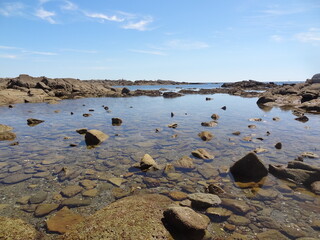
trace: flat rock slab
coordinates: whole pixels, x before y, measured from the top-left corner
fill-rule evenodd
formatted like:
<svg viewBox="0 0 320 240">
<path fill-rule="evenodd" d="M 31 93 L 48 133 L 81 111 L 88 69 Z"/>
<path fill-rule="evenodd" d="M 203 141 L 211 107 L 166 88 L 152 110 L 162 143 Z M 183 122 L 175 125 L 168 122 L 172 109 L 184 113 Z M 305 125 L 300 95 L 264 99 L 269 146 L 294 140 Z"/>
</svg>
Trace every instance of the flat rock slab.
<svg viewBox="0 0 320 240">
<path fill-rule="evenodd" d="M 39 204 L 35 210 L 34 215 L 36 217 L 42 217 L 47 215 L 58 208 L 59 206 L 59 204 Z"/>
<path fill-rule="evenodd" d="M 164 215 L 165 221 L 167 221 L 171 226 L 172 224 L 172 228 L 177 229 L 182 232 L 195 231 L 204 231 L 207 227 L 210 222 L 210 219 L 206 216 L 202 214 L 196 213 L 193 209 L 186 207 L 174 206 L 176 207 L 170 207 L 164 211 Z"/>
<path fill-rule="evenodd" d="M 221 205 L 234 212 L 234 213 L 243 214 L 243 215 L 250 211 L 252 209 L 243 201 L 233 199 L 229 199 L 223 198 L 222 201 Z"/>
<path fill-rule="evenodd" d="M 195 166 L 192 159 L 191 158 L 187 156 L 184 156 L 178 160 L 174 162 L 174 167 L 179 168 L 186 170 L 191 170 L 195 168 Z"/>
<path fill-rule="evenodd" d="M 61 206 L 66 206 L 70 208 L 80 207 L 85 206 L 87 206 L 91 204 L 91 200 L 89 199 L 84 199 L 72 198 L 68 198 L 70 199 L 66 199 L 61 202 Z"/>
<path fill-rule="evenodd" d="M 48 219 L 46 223 L 47 229 L 52 232 L 57 232 L 62 234 L 66 232 L 71 226 L 76 224 L 84 220 L 84 218 L 80 215 L 75 213 L 66 207 L 64 207 L 53 216 Z"/>
<path fill-rule="evenodd" d="M 192 204 L 192 206 L 199 208 L 206 208 L 219 205 L 221 203 L 221 199 L 216 195 L 208 193 L 194 193 L 188 195 L 188 199 L 191 200 Z"/>
<path fill-rule="evenodd" d="M 139 239 L 143 240 L 148 239 L 172 239 L 171 235 L 164 226 L 161 220 L 163 217 L 163 211 L 173 202 L 169 198 L 162 195 L 154 194 L 145 194 L 141 195 L 136 195 L 120 199 L 95 213 L 84 221 L 75 225 L 61 237 L 65 240 L 88 239 Z"/>
<path fill-rule="evenodd" d="M 31 204 L 37 204 L 42 202 L 45 201 L 48 195 L 48 193 L 43 191 L 39 191 L 41 192 L 38 192 L 30 197 L 29 202 Z"/>
<path fill-rule="evenodd" d="M 72 197 L 76 195 L 82 191 L 84 189 L 80 186 L 76 185 L 71 185 L 73 186 L 68 186 L 61 191 L 61 194 L 66 197 Z"/>
<path fill-rule="evenodd" d="M 289 238 L 288 238 L 279 232 L 280 231 L 274 230 L 268 230 L 257 234 L 257 239 L 260 240 L 289 240 Z"/>
<path fill-rule="evenodd" d="M 30 174 L 12 174 L 14 175 L 9 175 L 9 176 L 3 179 L 2 179 L 1 183 L 8 184 L 13 184 L 25 181 L 31 178 L 33 176 Z"/>
<path fill-rule="evenodd" d="M 204 149 L 197 149 L 193 151 L 192 150 L 192 155 L 197 158 L 208 160 L 213 159 L 214 157 L 213 155 L 209 153 Z"/>
<path fill-rule="evenodd" d="M 3 239 L 11 239 L 30 240 L 41 239 L 39 234 L 34 227 L 20 219 L 14 219 L 0 216 L 0 223 L 1 221 L 0 228 L 0 238 Z"/>
</svg>

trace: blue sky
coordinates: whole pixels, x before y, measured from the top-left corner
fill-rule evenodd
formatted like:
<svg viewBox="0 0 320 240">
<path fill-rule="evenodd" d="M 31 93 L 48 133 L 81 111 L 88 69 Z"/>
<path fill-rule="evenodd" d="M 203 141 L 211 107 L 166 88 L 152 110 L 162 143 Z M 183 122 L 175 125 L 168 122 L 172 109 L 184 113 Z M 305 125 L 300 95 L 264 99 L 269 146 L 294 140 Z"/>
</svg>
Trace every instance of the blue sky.
<svg viewBox="0 0 320 240">
<path fill-rule="evenodd" d="M 198 0 L 89 0 L 0 0 L 0 77 L 15 77 L 22 73 L 34 76 L 61 77 L 71 77 L 83 79 L 126 79 L 130 80 L 147 79 L 168 79 L 178 81 L 201 82 L 220 82 L 250 79 L 261 81 L 297 81 L 312 77 L 313 74 L 320 72 L 320 0 Z"/>
</svg>

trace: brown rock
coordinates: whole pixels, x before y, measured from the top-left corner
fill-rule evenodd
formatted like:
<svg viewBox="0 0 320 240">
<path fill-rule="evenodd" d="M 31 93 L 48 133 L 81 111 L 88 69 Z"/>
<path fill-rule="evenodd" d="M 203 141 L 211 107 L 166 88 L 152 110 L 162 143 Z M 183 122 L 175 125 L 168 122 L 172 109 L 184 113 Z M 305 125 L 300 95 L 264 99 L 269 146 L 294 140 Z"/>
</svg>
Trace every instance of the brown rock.
<svg viewBox="0 0 320 240">
<path fill-rule="evenodd" d="M 112 125 L 115 126 L 120 126 L 122 123 L 122 119 L 118 118 L 112 118 Z"/>
<path fill-rule="evenodd" d="M 194 166 L 193 161 L 190 157 L 186 156 L 184 156 L 178 160 L 174 162 L 174 166 L 177 168 L 180 168 L 186 170 L 191 170 L 195 168 L 195 164 Z"/>
<path fill-rule="evenodd" d="M 73 186 L 68 186 L 61 191 L 61 194 L 64 196 L 70 198 L 68 197 L 72 197 L 76 195 L 82 191 L 83 189 L 83 188 L 77 185 L 71 185 Z"/>
<path fill-rule="evenodd" d="M 199 133 L 198 136 L 204 141 L 209 141 L 213 138 L 213 134 L 207 131 L 203 131 Z"/>
<path fill-rule="evenodd" d="M 85 135 L 85 141 L 87 145 L 97 145 L 108 139 L 109 137 L 108 135 L 98 130 L 88 130 Z"/>
<path fill-rule="evenodd" d="M 82 196 L 87 197 L 93 197 L 97 196 L 98 192 L 99 191 L 95 188 L 96 189 L 90 189 L 83 192 L 82 191 Z"/>
<path fill-rule="evenodd" d="M 280 231 L 275 230 L 268 230 L 257 234 L 257 236 L 258 240 L 289 240 L 289 238 L 288 238 L 279 232 Z"/>
<path fill-rule="evenodd" d="M 79 223 L 80 222 L 84 221 L 84 218 L 80 215 L 73 212 L 66 207 L 64 207 L 53 216 L 49 218 L 46 222 L 47 229 L 52 232 L 57 232 L 62 234 L 66 232 L 71 226 Z"/>
<path fill-rule="evenodd" d="M 91 180 L 86 179 L 84 180 L 83 180 L 79 182 L 80 186 L 81 186 L 88 190 L 91 189 L 95 188 L 97 185 L 97 183 Z"/>
<path fill-rule="evenodd" d="M 169 192 L 168 195 L 170 198 L 176 201 L 181 201 L 186 199 L 187 198 L 187 194 L 183 192 L 179 191 L 171 191 L 173 192 Z"/>
<path fill-rule="evenodd" d="M 320 181 L 316 181 L 312 183 L 311 186 L 312 191 L 317 194 L 320 195 Z"/>
<path fill-rule="evenodd" d="M 59 204 L 39 204 L 35 210 L 34 215 L 36 217 L 42 217 L 47 215 L 58 208 L 59 206 Z"/>
<path fill-rule="evenodd" d="M 214 156 L 210 154 L 204 149 L 199 149 L 192 151 L 192 155 L 197 158 L 203 159 L 207 159 L 207 160 L 215 158 L 214 157 Z"/>
<path fill-rule="evenodd" d="M 222 202 L 221 205 L 232 211 L 237 214 L 241 214 L 243 215 L 249 212 L 252 209 L 243 201 L 232 199 L 221 198 Z"/>
</svg>

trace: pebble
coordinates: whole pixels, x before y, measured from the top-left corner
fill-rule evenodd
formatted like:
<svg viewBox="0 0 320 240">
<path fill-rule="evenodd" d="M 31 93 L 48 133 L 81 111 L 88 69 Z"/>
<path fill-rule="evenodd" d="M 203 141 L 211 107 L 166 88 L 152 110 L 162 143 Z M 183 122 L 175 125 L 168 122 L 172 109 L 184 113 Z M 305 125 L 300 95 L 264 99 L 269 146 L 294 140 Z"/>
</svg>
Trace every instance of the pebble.
<svg viewBox="0 0 320 240">
<path fill-rule="evenodd" d="M 113 188 L 112 191 L 112 195 L 113 195 L 115 199 L 119 199 L 127 196 L 130 195 L 130 191 L 128 190 L 127 190 L 120 188 Z"/>
<path fill-rule="evenodd" d="M 232 199 L 230 199 L 222 198 L 222 203 L 220 204 L 228 209 L 229 209 L 235 213 L 242 214 L 242 215 L 248 213 L 251 209 L 249 205 L 243 201 Z"/>
<path fill-rule="evenodd" d="M 113 178 L 109 178 L 108 181 L 116 186 L 120 187 L 122 184 L 122 183 L 126 182 L 126 180 L 122 178 L 119 178 L 115 177 Z"/>
<path fill-rule="evenodd" d="M 210 160 L 211 159 L 215 158 L 214 157 L 213 155 L 208 153 L 205 149 L 197 149 L 193 151 L 192 150 L 192 155 L 197 158 Z"/>
<path fill-rule="evenodd" d="M 280 231 L 274 230 L 268 230 L 257 234 L 257 239 L 260 240 L 289 240 L 289 238 L 288 238 L 279 232 Z"/>
<path fill-rule="evenodd" d="M 206 214 L 208 215 L 216 220 L 218 219 L 219 220 L 225 219 L 229 218 L 232 214 L 233 213 L 229 210 L 224 208 L 218 207 L 211 207 L 206 210 Z"/>
<path fill-rule="evenodd" d="M 28 204 L 29 200 L 31 196 L 24 196 L 22 197 L 15 202 L 18 204 L 24 205 Z"/>
<path fill-rule="evenodd" d="M 243 216 L 237 215 L 231 215 L 228 219 L 227 221 L 232 224 L 238 226 L 245 226 L 249 224 L 250 224 L 250 220 L 247 218 Z"/>
</svg>

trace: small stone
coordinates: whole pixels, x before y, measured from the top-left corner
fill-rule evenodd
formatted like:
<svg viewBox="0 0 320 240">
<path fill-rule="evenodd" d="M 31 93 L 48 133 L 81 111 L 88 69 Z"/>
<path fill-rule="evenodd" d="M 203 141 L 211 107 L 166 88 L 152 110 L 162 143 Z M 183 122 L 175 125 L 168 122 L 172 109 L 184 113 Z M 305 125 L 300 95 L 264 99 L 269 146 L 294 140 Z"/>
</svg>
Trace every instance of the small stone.
<svg viewBox="0 0 320 240">
<path fill-rule="evenodd" d="M 250 136 L 245 136 L 247 137 L 243 137 L 242 140 L 245 141 L 252 141 L 252 137 Z"/>
<path fill-rule="evenodd" d="M 231 211 L 224 208 L 218 207 L 211 207 L 206 210 L 206 214 L 213 218 L 217 220 L 217 219 L 220 220 L 229 218 L 232 214 L 232 212 Z"/>
<path fill-rule="evenodd" d="M 198 136 L 204 141 L 209 141 L 213 138 L 213 134 L 207 131 L 203 131 L 199 133 Z"/>
<path fill-rule="evenodd" d="M 176 123 L 171 123 L 173 124 L 169 124 L 168 127 L 170 128 L 174 128 L 174 129 L 178 127 L 178 124 Z"/>
<path fill-rule="evenodd" d="M 28 204 L 29 200 L 31 196 L 24 196 L 22 197 L 15 202 L 18 204 L 24 205 Z"/>
<path fill-rule="evenodd" d="M 31 178 L 33 176 L 29 174 L 12 174 L 14 175 L 10 175 L 1 180 L 2 183 L 7 184 L 13 184 L 25 181 Z"/>
<path fill-rule="evenodd" d="M 97 183 L 91 180 L 86 179 L 84 180 L 83 180 L 79 182 L 80 186 L 81 186 L 88 190 L 91 189 L 95 188 L 97 185 Z"/>
<path fill-rule="evenodd" d="M 278 192 L 271 189 L 265 189 L 259 188 L 255 188 L 256 193 L 257 197 L 265 200 L 273 200 L 277 198 L 278 194 Z"/>
<path fill-rule="evenodd" d="M 91 204 L 91 200 L 89 199 L 81 199 L 73 198 L 69 198 L 67 199 L 66 199 L 61 202 L 61 206 L 66 206 L 70 208 L 76 207 L 87 206 Z"/>
<path fill-rule="evenodd" d="M 312 219 L 311 227 L 315 229 L 316 230 L 320 230 L 320 219 L 314 219 L 313 221 Z"/>
<path fill-rule="evenodd" d="M 34 178 L 46 178 L 50 176 L 51 175 L 50 172 L 46 171 L 48 172 L 40 172 L 33 175 Z"/>
<path fill-rule="evenodd" d="M 263 120 L 260 118 L 250 118 L 249 121 L 255 121 L 259 122 Z"/>
<path fill-rule="evenodd" d="M 88 117 L 92 116 L 92 114 L 86 113 L 85 114 L 84 112 L 83 117 Z"/>
<path fill-rule="evenodd" d="M 89 129 L 83 128 L 81 129 L 77 129 L 76 132 L 80 134 L 86 134 L 88 130 Z"/>
<path fill-rule="evenodd" d="M 184 156 L 178 160 L 174 162 L 174 166 L 177 168 L 180 168 L 186 170 L 191 170 L 195 168 L 195 166 L 192 159 L 191 158 L 187 156 Z"/>
<path fill-rule="evenodd" d="M 243 215 L 249 212 L 252 209 L 243 201 L 233 199 L 229 199 L 221 198 L 222 202 L 221 205 L 234 212 L 234 213 Z"/>
<path fill-rule="evenodd" d="M 209 184 L 207 188 L 206 189 L 207 192 L 213 194 L 220 196 L 220 195 L 224 195 L 226 193 L 219 185 L 215 184 L 211 184 L 213 183 Z"/>
<path fill-rule="evenodd" d="M 66 207 L 64 207 L 53 216 L 49 218 L 46 222 L 47 227 L 49 231 L 53 232 L 57 232 L 62 234 L 66 232 L 71 226 L 76 224 L 84 220 L 84 218 L 80 215 L 73 212 Z"/>
<path fill-rule="evenodd" d="M 307 233 L 303 231 L 300 227 L 293 223 L 290 223 L 282 225 L 281 230 L 281 231 L 284 235 L 288 236 L 292 239 L 298 239 L 296 238 L 306 237 L 307 235 Z"/>
<path fill-rule="evenodd" d="M 58 208 L 59 206 L 59 204 L 39 204 L 35 210 L 34 215 L 36 217 L 42 217 L 47 215 Z"/>
<path fill-rule="evenodd" d="M 280 121 L 280 118 L 278 117 L 273 117 L 272 120 L 275 121 Z"/>
<path fill-rule="evenodd" d="M 41 191 L 35 194 L 30 197 L 29 202 L 31 204 L 37 204 L 42 202 L 45 201 L 48 195 L 48 193 L 43 191 Z"/>
<path fill-rule="evenodd" d="M 94 197 L 98 195 L 98 191 L 95 187 L 94 189 L 90 189 L 83 192 L 82 191 L 82 196 L 87 197 Z"/>
<path fill-rule="evenodd" d="M 311 186 L 312 191 L 317 194 L 320 195 L 320 181 L 316 181 L 312 183 Z"/>
<path fill-rule="evenodd" d="M 106 134 L 98 130 L 88 130 L 85 135 L 85 140 L 86 144 L 90 146 L 95 145 L 101 144 L 103 142 L 109 138 L 110 137 Z"/>
<path fill-rule="evenodd" d="M 148 154 L 145 154 L 141 160 L 140 163 L 140 169 L 142 170 L 146 170 L 152 167 L 157 168 L 158 168 L 157 164 L 153 158 Z"/>
<path fill-rule="evenodd" d="M 214 158 L 214 156 L 210 154 L 204 149 L 198 149 L 193 151 L 192 150 L 192 155 L 197 158 L 204 159 L 205 159 L 209 160 Z"/>
<path fill-rule="evenodd" d="M 261 153 L 266 152 L 269 150 L 259 147 L 255 149 L 254 152 L 258 154 Z"/>
<path fill-rule="evenodd" d="M 307 122 L 309 119 L 307 116 L 302 116 L 294 119 L 298 121 L 299 121 L 303 123 Z"/>
<path fill-rule="evenodd" d="M 183 192 L 179 191 L 172 191 L 168 193 L 168 196 L 172 199 L 176 201 L 181 201 L 186 199 L 187 198 L 187 194 Z"/>
<path fill-rule="evenodd" d="M 77 185 L 70 185 L 72 186 L 68 186 L 61 191 L 61 193 L 64 197 L 68 197 L 69 198 L 74 196 L 81 192 L 83 189 L 83 188 Z"/>
<path fill-rule="evenodd" d="M 191 200 L 193 206 L 197 208 L 206 208 L 219 205 L 221 203 L 221 199 L 216 195 L 207 193 L 194 193 L 188 195 L 188 199 Z"/>
<path fill-rule="evenodd" d="M 127 190 L 120 188 L 113 188 L 112 190 L 112 194 L 116 200 L 117 199 L 123 198 L 129 195 L 130 195 L 130 191 L 128 190 Z"/>
<path fill-rule="evenodd" d="M 163 172 L 166 174 L 170 173 L 174 173 L 175 172 L 175 168 L 173 164 L 166 164 L 166 166 L 164 168 Z"/>
<path fill-rule="evenodd" d="M 143 181 L 147 186 L 147 187 L 151 188 L 155 187 L 159 187 L 160 186 L 160 182 L 159 179 L 157 179 L 149 177 L 145 177 L 144 176 Z"/>
<path fill-rule="evenodd" d="M 232 232 L 236 230 L 236 226 L 228 223 L 225 223 L 223 227 L 223 229 L 227 232 Z"/>
<path fill-rule="evenodd" d="M 232 215 L 228 218 L 228 222 L 234 225 L 239 226 L 245 226 L 249 224 L 250 224 L 250 220 L 247 218 L 243 216 L 237 215 Z"/>
<path fill-rule="evenodd" d="M 256 127 L 256 125 L 248 125 L 248 128 L 253 129 L 257 128 Z"/>
<path fill-rule="evenodd" d="M 30 118 L 28 119 L 27 120 L 27 124 L 30 126 L 34 126 L 39 124 L 45 121 L 43 120 L 36 119 Z"/>
<path fill-rule="evenodd" d="M 218 120 L 220 118 L 218 114 L 212 114 L 211 117 L 213 120 Z"/>
<path fill-rule="evenodd" d="M 119 187 L 120 187 L 122 183 L 126 182 L 126 180 L 122 178 L 119 178 L 115 177 L 113 178 L 109 178 L 108 181 L 113 184 Z"/>
<path fill-rule="evenodd" d="M 300 155 L 303 157 L 314 158 L 319 158 L 319 155 L 316 154 L 311 152 L 304 152 Z"/>
<path fill-rule="evenodd" d="M 213 121 L 209 121 L 211 122 L 203 122 L 202 121 L 201 126 L 208 127 L 214 127 L 218 125 L 217 122 Z"/>
<path fill-rule="evenodd" d="M 122 119 L 118 118 L 112 118 L 112 125 L 115 126 L 120 126 L 122 123 Z"/>
<path fill-rule="evenodd" d="M 227 109 L 226 106 L 221 107 L 222 110 L 226 110 Z"/>
<path fill-rule="evenodd" d="M 237 136 L 241 134 L 241 132 L 239 131 L 235 131 L 237 132 L 233 132 L 232 134 Z"/>
<path fill-rule="evenodd" d="M 8 169 L 8 172 L 11 173 L 16 172 L 22 169 L 22 166 L 18 165 L 19 166 L 15 166 Z"/>
<path fill-rule="evenodd" d="M 282 148 L 282 144 L 283 143 L 279 142 L 277 144 L 276 142 L 275 148 L 280 150 Z"/>
</svg>

